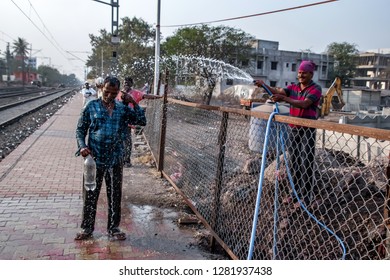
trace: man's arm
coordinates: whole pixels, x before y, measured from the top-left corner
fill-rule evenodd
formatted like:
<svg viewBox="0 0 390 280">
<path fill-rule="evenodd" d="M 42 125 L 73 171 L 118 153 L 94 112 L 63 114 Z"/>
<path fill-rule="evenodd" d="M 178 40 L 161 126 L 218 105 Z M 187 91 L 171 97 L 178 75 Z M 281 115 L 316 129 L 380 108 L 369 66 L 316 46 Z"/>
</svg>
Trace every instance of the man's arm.
<svg viewBox="0 0 390 280">
<path fill-rule="evenodd" d="M 285 95 L 281 94 L 276 94 L 272 96 L 272 100 L 276 102 L 283 101 L 293 106 L 293 107 L 305 109 L 309 108 L 313 103 L 312 99 L 306 98 L 303 100 L 296 100 L 289 97 Z"/>
<path fill-rule="evenodd" d="M 131 110 L 130 117 L 129 124 L 132 125 L 136 125 L 145 126 L 146 124 L 146 119 L 144 110 L 138 105 L 134 99 L 131 94 L 122 91 L 122 101 L 125 106 L 127 111 Z M 133 109 L 129 108 L 127 104 L 132 103 L 133 107 Z"/>
<path fill-rule="evenodd" d="M 265 83 L 263 80 L 258 80 L 254 81 L 254 83 L 256 86 L 265 88 L 269 90 L 272 94 L 273 95 L 287 95 L 287 94 L 283 88 L 273 87 L 270 86 L 266 84 Z"/>
<path fill-rule="evenodd" d="M 143 99 L 157 99 L 162 98 L 162 96 L 151 94 L 144 94 L 143 97 Z"/>
</svg>

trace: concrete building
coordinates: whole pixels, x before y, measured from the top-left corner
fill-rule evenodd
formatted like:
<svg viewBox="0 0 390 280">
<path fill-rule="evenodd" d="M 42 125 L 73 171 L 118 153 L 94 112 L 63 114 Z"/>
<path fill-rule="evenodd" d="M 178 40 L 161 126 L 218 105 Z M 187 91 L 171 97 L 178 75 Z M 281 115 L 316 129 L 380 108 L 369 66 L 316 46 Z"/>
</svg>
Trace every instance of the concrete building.
<svg viewBox="0 0 390 280">
<path fill-rule="evenodd" d="M 284 87 L 290 84 L 298 82 L 297 75 L 298 67 L 302 60 L 311 60 L 317 65 L 313 80 L 323 87 L 326 87 L 329 80 L 329 72 L 334 68 L 334 57 L 326 54 L 318 54 L 306 51 L 299 52 L 279 50 L 279 42 L 274 41 L 260 40 L 253 40 L 253 59 L 249 62 L 247 72 L 255 79 L 262 79 L 268 84 L 272 86 Z"/>
<path fill-rule="evenodd" d="M 241 62 L 241 66 L 240 68 L 250 75 L 254 80 L 259 79 L 263 80 L 271 86 L 284 87 L 290 84 L 298 82 L 297 75 L 300 63 L 304 60 L 312 60 L 316 65 L 316 70 L 314 74 L 313 80 L 323 88 L 327 86 L 330 81 L 329 74 L 334 69 L 334 57 L 326 54 L 318 54 L 306 51 L 299 52 L 279 50 L 279 42 L 266 40 L 257 39 L 252 42 L 253 49 L 252 56 L 246 61 Z M 240 85 L 243 81 L 239 79 L 221 79 L 215 90 L 215 96 L 231 87 Z M 250 96 L 238 92 L 234 94 L 242 98 L 249 98 Z"/>
<path fill-rule="evenodd" d="M 363 87 L 371 89 L 386 90 L 390 90 L 390 49 L 380 49 L 376 51 L 369 51 L 359 54 L 356 58 L 356 63 L 357 67 L 355 76 L 352 80 L 355 87 Z"/>
<path fill-rule="evenodd" d="M 347 111 L 359 112 L 360 111 L 375 111 L 379 110 L 382 102 L 381 97 L 381 91 L 379 90 L 368 89 L 354 88 L 343 88 L 343 99 L 346 104 L 344 110 Z"/>
</svg>

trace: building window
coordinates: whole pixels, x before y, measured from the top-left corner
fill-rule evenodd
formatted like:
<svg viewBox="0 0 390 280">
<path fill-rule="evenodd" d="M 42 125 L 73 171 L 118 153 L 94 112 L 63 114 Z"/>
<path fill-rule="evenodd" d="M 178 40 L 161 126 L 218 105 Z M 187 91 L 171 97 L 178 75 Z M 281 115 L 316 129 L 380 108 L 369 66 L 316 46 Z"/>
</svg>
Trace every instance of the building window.
<svg viewBox="0 0 390 280">
<path fill-rule="evenodd" d="M 327 66 L 322 66 L 322 73 L 326 73 L 327 71 Z"/>
<path fill-rule="evenodd" d="M 289 66 L 289 63 L 286 63 L 286 68 L 290 67 Z"/>
<path fill-rule="evenodd" d="M 247 67 L 249 64 L 249 60 L 243 60 L 241 63 L 243 67 Z"/>
<path fill-rule="evenodd" d="M 277 82 L 275 81 L 270 81 L 270 86 L 272 87 L 276 87 Z"/>
<path fill-rule="evenodd" d="M 286 80 L 285 85 L 286 86 L 288 86 L 288 82 Z"/>
<path fill-rule="evenodd" d="M 291 71 L 294 71 L 295 73 L 296 69 L 296 65 L 297 64 L 293 63 L 292 62 Z"/>
<path fill-rule="evenodd" d="M 227 79 L 226 81 L 226 85 L 232 86 L 233 84 L 233 79 Z"/>
<path fill-rule="evenodd" d="M 257 61 L 257 69 L 263 69 L 263 61 Z"/>
<path fill-rule="evenodd" d="M 278 62 L 273 61 L 272 63 L 271 61 L 271 70 L 277 70 L 277 66 Z"/>
</svg>

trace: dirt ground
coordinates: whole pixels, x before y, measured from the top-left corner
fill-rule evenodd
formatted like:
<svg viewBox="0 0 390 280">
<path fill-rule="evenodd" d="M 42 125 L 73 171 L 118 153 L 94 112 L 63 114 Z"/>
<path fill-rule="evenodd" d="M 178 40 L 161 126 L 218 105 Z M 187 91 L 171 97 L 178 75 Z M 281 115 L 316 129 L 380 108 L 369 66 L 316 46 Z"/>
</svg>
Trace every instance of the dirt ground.
<svg viewBox="0 0 390 280">
<path fill-rule="evenodd" d="M 154 159 L 146 143 L 141 135 L 133 135 L 132 166 L 129 168 L 125 168 L 124 175 L 124 182 L 131 182 L 125 187 L 131 189 L 131 195 L 128 199 L 129 202 L 138 205 L 143 205 L 145 204 L 158 207 L 167 208 L 175 208 L 180 211 L 187 212 L 191 210 L 185 203 L 181 195 L 177 194 L 174 188 L 170 185 L 168 181 L 161 177 L 160 172 L 157 171 Z"/>
</svg>

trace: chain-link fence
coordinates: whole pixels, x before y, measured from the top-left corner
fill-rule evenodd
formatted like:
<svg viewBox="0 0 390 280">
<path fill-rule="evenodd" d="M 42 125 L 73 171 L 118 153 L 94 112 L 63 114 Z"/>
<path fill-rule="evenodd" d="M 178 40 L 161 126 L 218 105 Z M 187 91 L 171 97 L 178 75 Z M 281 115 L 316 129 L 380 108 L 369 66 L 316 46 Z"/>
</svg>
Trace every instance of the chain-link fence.
<svg viewBox="0 0 390 280">
<path fill-rule="evenodd" d="M 144 133 L 163 174 L 185 197 L 190 206 L 212 232 L 216 239 L 234 259 L 350 259 L 359 260 L 390 259 L 389 186 L 390 131 L 319 121 L 304 120 L 276 114 L 267 127 L 269 114 L 230 108 L 207 106 L 169 99 L 166 104 L 161 100 L 148 100 L 146 113 L 148 121 Z"/>
</svg>

